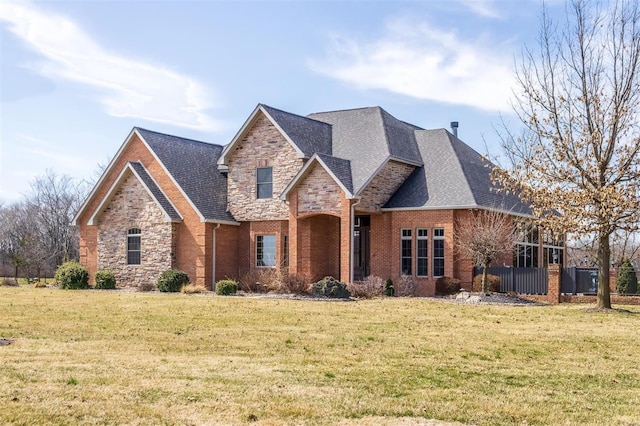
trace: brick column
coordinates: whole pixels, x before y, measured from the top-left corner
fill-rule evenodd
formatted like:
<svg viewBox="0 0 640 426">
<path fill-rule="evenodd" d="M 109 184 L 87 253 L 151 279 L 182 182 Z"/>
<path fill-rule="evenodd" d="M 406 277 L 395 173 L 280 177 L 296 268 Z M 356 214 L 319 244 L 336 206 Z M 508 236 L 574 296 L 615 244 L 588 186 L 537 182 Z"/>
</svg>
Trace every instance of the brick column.
<svg viewBox="0 0 640 426">
<path fill-rule="evenodd" d="M 347 283 L 349 283 L 351 278 L 351 248 L 352 240 L 351 217 L 351 210 L 352 200 L 346 199 L 344 193 L 341 196 L 340 232 L 340 281 Z"/>
<path fill-rule="evenodd" d="M 548 294 L 547 294 L 549 303 L 553 304 L 557 304 L 561 302 L 561 275 L 562 271 L 559 264 L 552 264 L 547 267 L 548 275 Z"/>
<path fill-rule="evenodd" d="M 298 274 L 298 247 L 299 245 L 298 232 L 297 209 L 298 211 L 297 202 L 298 198 L 297 193 L 297 188 L 291 191 L 288 198 L 289 204 L 288 238 L 289 242 L 289 273 L 293 275 Z"/>
</svg>

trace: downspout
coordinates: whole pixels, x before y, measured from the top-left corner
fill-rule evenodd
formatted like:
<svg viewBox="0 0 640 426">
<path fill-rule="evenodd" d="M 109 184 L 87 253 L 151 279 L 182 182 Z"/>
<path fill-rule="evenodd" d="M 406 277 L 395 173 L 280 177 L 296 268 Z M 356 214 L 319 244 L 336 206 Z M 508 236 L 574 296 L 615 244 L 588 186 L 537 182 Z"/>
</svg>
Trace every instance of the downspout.
<svg viewBox="0 0 640 426">
<path fill-rule="evenodd" d="M 212 285 L 211 287 L 212 291 L 215 291 L 216 275 L 216 231 L 221 225 L 219 222 L 215 228 L 213 228 L 212 235 Z"/>
<path fill-rule="evenodd" d="M 353 283 L 354 277 L 353 267 L 354 263 L 354 246 L 353 241 L 355 230 L 355 206 L 360 204 L 362 198 L 358 197 L 356 202 L 351 205 L 350 218 L 350 277 L 350 283 Z"/>
</svg>

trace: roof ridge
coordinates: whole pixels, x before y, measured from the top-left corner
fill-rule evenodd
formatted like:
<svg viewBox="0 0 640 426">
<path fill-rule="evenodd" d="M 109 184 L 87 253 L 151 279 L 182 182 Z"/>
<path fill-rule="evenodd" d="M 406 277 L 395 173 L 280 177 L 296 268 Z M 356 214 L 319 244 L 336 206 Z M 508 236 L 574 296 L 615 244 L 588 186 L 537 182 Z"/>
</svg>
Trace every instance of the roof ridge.
<svg viewBox="0 0 640 426">
<path fill-rule="evenodd" d="M 224 147 L 224 145 L 208 142 L 198 140 L 179 136 L 147 129 L 137 126 L 135 126 L 134 129 L 152 133 L 159 135 L 166 136 L 183 140 L 184 141 L 192 142 L 218 147 Z"/>
<path fill-rule="evenodd" d="M 372 109 L 382 109 L 382 107 L 378 106 L 370 106 L 368 107 L 363 107 L 349 108 L 336 110 L 322 111 L 311 113 L 312 114 L 323 114 L 332 113 L 345 112 L 361 110 Z"/>
<path fill-rule="evenodd" d="M 461 172 L 464 177 L 464 183 L 476 205 L 478 205 L 479 201 L 476 196 L 471 186 L 469 181 L 469 177 L 463 166 L 461 161 L 460 156 L 453 144 L 456 142 L 459 142 L 468 147 L 472 150 L 477 153 L 473 148 L 463 142 L 446 129 L 443 129 L 446 135 L 449 142 L 449 145 L 454 154 L 455 160 L 459 167 Z"/>
<path fill-rule="evenodd" d="M 307 116 L 301 115 L 287 111 L 264 104 L 260 103 L 261 106 L 270 109 L 283 113 L 301 118 L 319 123 L 330 126 L 332 126 L 331 124 L 312 118 Z"/>
</svg>

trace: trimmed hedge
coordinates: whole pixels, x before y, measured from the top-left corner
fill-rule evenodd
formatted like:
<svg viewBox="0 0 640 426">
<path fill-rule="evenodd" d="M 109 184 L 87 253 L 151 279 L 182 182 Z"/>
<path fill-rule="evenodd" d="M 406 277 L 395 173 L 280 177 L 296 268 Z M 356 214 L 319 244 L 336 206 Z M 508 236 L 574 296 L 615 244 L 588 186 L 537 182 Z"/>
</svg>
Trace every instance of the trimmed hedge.
<svg viewBox="0 0 640 426">
<path fill-rule="evenodd" d="M 63 289 L 85 289 L 89 287 L 88 280 L 89 277 L 87 269 L 79 263 L 75 261 L 67 261 L 58 267 L 54 276 L 57 286 Z"/>
<path fill-rule="evenodd" d="M 345 283 L 338 281 L 334 278 L 329 276 L 313 284 L 312 287 L 314 295 L 332 298 L 350 298 L 350 293 Z"/>
<path fill-rule="evenodd" d="M 228 280 L 221 280 L 216 282 L 215 289 L 216 294 L 221 295 L 228 295 L 235 294 L 238 290 L 238 285 L 236 281 L 226 279 Z"/>
<path fill-rule="evenodd" d="M 157 285 L 158 290 L 162 292 L 180 292 L 183 286 L 189 283 L 189 279 L 188 275 L 184 272 L 178 269 L 171 269 L 163 272 L 158 280 Z"/>
<path fill-rule="evenodd" d="M 461 281 L 458 279 L 450 277 L 441 277 L 436 280 L 436 290 L 435 288 L 436 295 L 445 296 L 455 294 L 459 292 L 461 288 Z"/>
<path fill-rule="evenodd" d="M 116 289 L 116 280 L 114 272 L 108 269 L 97 270 L 95 277 L 95 289 Z"/>
<path fill-rule="evenodd" d="M 500 277 L 492 274 L 488 274 L 487 279 L 487 291 L 496 293 L 500 291 Z M 473 283 L 473 289 L 472 287 L 473 292 L 482 292 L 482 274 L 474 276 Z"/>
</svg>

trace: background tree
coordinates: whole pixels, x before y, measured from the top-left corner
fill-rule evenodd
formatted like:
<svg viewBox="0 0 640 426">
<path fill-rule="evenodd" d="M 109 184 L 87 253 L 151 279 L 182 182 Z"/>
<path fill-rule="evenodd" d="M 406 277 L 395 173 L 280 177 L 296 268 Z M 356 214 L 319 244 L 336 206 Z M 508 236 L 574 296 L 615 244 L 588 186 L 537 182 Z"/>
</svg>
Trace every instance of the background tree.
<svg viewBox="0 0 640 426">
<path fill-rule="evenodd" d="M 624 259 L 619 269 L 618 274 L 618 279 L 616 285 L 617 291 L 621 294 L 635 294 L 638 290 L 637 286 L 638 280 L 635 270 L 629 259 Z"/>
<path fill-rule="evenodd" d="M 506 130 L 501 141 L 511 165 L 493 170 L 495 178 L 508 189 L 516 190 L 524 201 L 529 202 L 545 228 L 585 235 L 593 235 L 597 242 L 597 264 L 599 271 L 597 307 L 610 308 L 609 276 L 610 260 L 610 236 L 618 229 L 632 230 L 638 227 L 640 195 L 639 183 L 640 177 L 640 102 L 640 25 L 637 1 L 620 1 L 604 6 L 599 2 L 575 0 L 567 4 L 567 20 L 558 27 L 543 10 L 539 42 L 536 50 L 525 49 L 522 60 L 517 64 L 514 109 L 525 130 L 518 137 Z"/>
<path fill-rule="evenodd" d="M 484 211 L 474 212 L 472 217 L 456 222 L 454 237 L 458 253 L 464 258 L 470 259 L 475 266 L 483 267 L 482 280 L 482 292 L 487 293 L 487 279 L 489 266 L 501 256 L 511 254 L 513 249 L 513 225 L 510 216 L 496 211 Z"/>
</svg>

